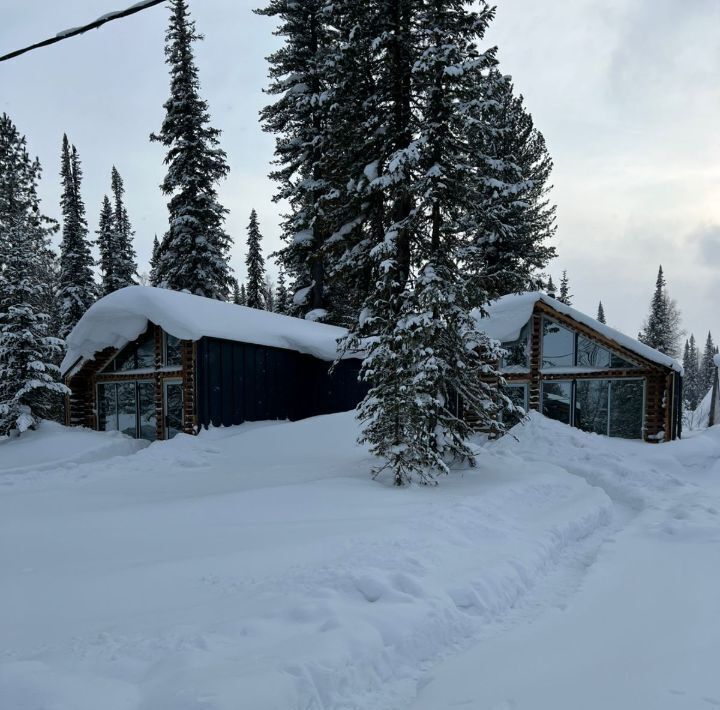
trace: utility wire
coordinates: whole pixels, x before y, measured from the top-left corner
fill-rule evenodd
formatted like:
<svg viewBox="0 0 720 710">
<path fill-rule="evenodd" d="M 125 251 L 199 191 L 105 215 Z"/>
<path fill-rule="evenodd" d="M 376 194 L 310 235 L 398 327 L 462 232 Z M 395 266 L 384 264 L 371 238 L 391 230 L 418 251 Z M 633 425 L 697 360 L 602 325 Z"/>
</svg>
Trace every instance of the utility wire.
<svg viewBox="0 0 720 710">
<path fill-rule="evenodd" d="M 92 29 L 96 29 L 109 22 L 123 18 L 134 14 L 165 2 L 165 0 L 144 0 L 134 4 L 126 9 L 108 13 L 99 18 L 94 21 L 82 26 L 73 28 L 60 32 L 56 36 L 18 50 L 11 52 L 0 57 L 0 62 L 12 59 L 33 50 L 53 44 L 84 33 Z"/>
</svg>

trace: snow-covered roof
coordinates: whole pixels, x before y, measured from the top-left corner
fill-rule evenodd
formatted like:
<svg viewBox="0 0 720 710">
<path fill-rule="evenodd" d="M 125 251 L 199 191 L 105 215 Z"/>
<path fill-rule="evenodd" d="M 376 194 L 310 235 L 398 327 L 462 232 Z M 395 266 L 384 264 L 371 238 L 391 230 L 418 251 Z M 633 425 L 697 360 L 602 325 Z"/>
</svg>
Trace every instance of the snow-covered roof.
<svg viewBox="0 0 720 710">
<path fill-rule="evenodd" d="M 487 317 L 478 319 L 479 326 L 492 338 L 501 342 L 510 342 L 519 338 L 521 330 L 531 318 L 536 303 L 542 302 L 558 312 L 594 330 L 600 335 L 619 346 L 648 360 L 682 373 L 682 366 L 674 359 L 614 329 L 542 292 L 529 292 L 504 296 L 486 306 Z"/>
<path fill-rule="evenodd" d="M 183 340 L 198 340 L 204 336 L 293 350 L 331 362 L 338 356 L 337 340 L 347 333 L 341 328 L 268 312 L 181 292 L 146 286 L 130 286 L 112 293 L 93 304 L 83 316 L 67 338 L 68 350 L 60 368 L 65 375 L 80 359 L 92 359 L 95 354 L 108 347 L 120 348 L 133 341 L 147 329 L 149 321 L 158 325 L 171 335 Z"/>
</svg>

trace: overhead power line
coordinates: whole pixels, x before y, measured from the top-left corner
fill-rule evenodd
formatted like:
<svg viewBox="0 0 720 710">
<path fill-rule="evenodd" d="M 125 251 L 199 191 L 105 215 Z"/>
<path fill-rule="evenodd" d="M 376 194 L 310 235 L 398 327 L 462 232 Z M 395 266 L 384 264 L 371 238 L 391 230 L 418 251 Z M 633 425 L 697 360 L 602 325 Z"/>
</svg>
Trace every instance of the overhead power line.
<svg viewBox="0 0 720 710">
<path fill-rule="evenodd" d="M 92 29 L 96 29 L 109 22 L 124 18 L 165 2 L 167 0 L 142 0 L 125 9 L 108 13 L 93 21 L 87 24 L 60 32 L 53 37 L 15 51 L 11 52 L 0 57 L 0 62 L 12 59 L 33 50 L 53 44 L 84 33 Z"/>
</svg>

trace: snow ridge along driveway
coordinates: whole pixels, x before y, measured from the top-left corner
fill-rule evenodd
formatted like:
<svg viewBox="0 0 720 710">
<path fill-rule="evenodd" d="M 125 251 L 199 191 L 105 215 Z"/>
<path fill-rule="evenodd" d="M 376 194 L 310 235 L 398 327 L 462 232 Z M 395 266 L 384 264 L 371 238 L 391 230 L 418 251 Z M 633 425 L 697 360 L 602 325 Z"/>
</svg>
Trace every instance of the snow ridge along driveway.
<svg viewBox="0 0 720 710">
<path fill-rule="evenodd" d="M 358 431 L 351 413 L 291 423 L 260 423 L 157 443 L 130 455 L 68 465 L 23 477 L 21 485 L 0 487 L 0 539 L 13 542 L 2 546 L 0 696 L 12 710 L 238 710 L 402 709 L 412 701 L 434 664 L 488 636 L 488 629 L 508 626 L 519 606 L 567 599 L 582 581 L 574 572 L 579 555 L 591 562 L 598 547 L 627 518 L 626 507 L 635 515 L 648 505 L 648 496 L 692 491 L 679 463 L 670 471 L 658 452 L 671 448 L 611 441 L 534 417 L 500 442 L 485 444 L 478 468 L 452 474 L 436 489 L 397 490 L 370 480 L 368 454 L 354 443 Z M 0 468 L 15 455 L 14 441 L 0 443 Z M 605 490 L 621 502 L 619 516 Z M 43 430 L 34 435 L 41 446 Z"/>
</svg>

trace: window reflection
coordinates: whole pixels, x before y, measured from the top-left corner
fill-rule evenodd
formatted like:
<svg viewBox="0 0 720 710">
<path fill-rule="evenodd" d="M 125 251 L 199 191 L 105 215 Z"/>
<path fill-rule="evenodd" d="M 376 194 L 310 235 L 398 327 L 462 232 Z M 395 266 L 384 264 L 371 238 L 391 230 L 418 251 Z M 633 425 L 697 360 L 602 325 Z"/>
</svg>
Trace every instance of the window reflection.
<svg viewBox="0 0 720 710">
<path fill-rule="evenodd" d="M 606 435 L 608 431 L 608 408 L 610 384 L 609 380 L 577 380 L 576 387 L 575 425 L 585 431 Z"/>
<path fill-rule="evenodd" d="M 548 319 L 543 319 L 542 362 L 543 367 L 572 367 L 574 364 L 574 346 L 575 336 L 573 332 L 557 323 Z"/>
<path fill-rule="evenodd" d="M 544 382 L 542 388 L 542 413 L 548 417 L 562 422 L 567 424 L 571 424 L 572 390 L 572 382 L 568 381 L 562 381 L 560 382 Z"/>
<path fill-rule="evenodd" d="M 506 352 L 501 361 L 501 368 L 505 370 L 509 368 L 520 369 L 527 369 L 529 366 L 529 323 L 522 328 L 519 336 L 516 340 L 502 343 L 502 347 Z"/>
</svg>

